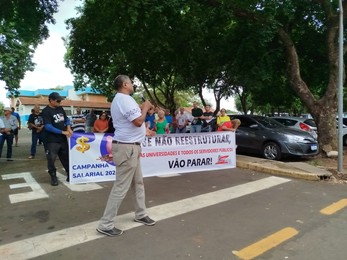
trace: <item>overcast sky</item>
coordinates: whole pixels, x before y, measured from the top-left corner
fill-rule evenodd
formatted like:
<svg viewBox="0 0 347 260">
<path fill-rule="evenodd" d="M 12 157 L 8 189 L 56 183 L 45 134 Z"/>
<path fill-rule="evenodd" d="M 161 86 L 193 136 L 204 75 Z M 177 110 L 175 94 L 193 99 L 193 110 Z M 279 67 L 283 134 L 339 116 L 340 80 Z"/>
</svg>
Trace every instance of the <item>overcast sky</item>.
<svg viewBox="0 0 347 260">
<path fill-rule="evenodd" d="M 27 72 L 24 78 L 21 82 L 21 90 L 31 90 L 52 88 L 59 86 L 72 85 L 73 79 L 69 69 L 65 68 L 63 59 L 66 51 L 62 38 L 68 34 L 64 21 L 69 18 L 75 17 L 77 13 L 75 7 L 80 5 L 81 1 L 79 0 L 64 0 L 63 2 L 59 2 L 59 12 L 55 14 L 56 24 L 49 26 L 50 37 L 46 40 L 36 49 L 33 60 L 36 64 L 34 72 Z M 3 102 L 6 106 L 10 105 L 9 101 L 6 97 L 5 82 L 0 81 L 0 102 Z"/>
<path fill-rule="evenodd" d="M 64 65 L 64 56 L 66 51 L 63 40 L 61 38 L 66 36 L 68 33 L 64 21 L 77 15 L 75 8 L 76 6 L 80 6 L 82 2 L 81 0 L 65 0 L 61 3 L 60 1 L 59 12 L 55 14 L 56 24 L 49 26 L 50 37 L 46 40 L 36 49 L 33 60 L 36 64 L 34 72 L 27 72 L 24 78 L 21 82 L 21 86 L 20 90 L 31 90 L 53 88 L 59 86 L 73 85 L 73 78 L 69 70 Z M 0 80 L 0 102 L 3 102 L 5 106 L 10 106 L 9 101 L 6 97 L 5 83 Z M 234 99 L 230 97 L 229 101 L 221 101 L 221 108 L 224 108 L 234 110 Z M 212 94 L 204 92 L 204 96 L 207 102 L 211 103 L 212 107 L 215 107 L 215 102 Z"/>
</svg>

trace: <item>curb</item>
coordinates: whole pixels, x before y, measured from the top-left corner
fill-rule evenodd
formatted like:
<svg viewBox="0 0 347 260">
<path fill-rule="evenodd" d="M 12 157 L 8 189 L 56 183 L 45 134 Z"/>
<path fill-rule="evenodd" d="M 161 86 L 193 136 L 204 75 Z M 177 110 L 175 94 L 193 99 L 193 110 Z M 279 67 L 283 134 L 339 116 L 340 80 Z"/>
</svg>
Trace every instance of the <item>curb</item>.
<svg viewBox="0 0 347 260">
<path fill-rule="evenodd" d="M 332 175 L 332 173 L 328 171 L 321 169 L 305 163 L 289 163 L 278 161 L 267 160 L 262 158 L 251 157 L 242 155 L 237 155 L 236 165 L 238 168 L 251 170 L 269 174 L 277 176 L 283 176 L 313 181 L 317 181 L 329 179 Z"/>
<path fill-rule="evenodd" d="M 257 163 L 250 163 L 242 162 L 238 161 L 236 164 L 238 168 L 246 169 L 270 174 L 277 176 L 282 176 L 291 177 L 295 178 L 308 180 L 313 181 L 317 181 L 321 180 L 321 177 L 315 174 L 303 172 L 301 171 L 292 170 L 280 169 L 276 169 L 272 167 L 266 167 L 261 164 Z"/>
</svg>

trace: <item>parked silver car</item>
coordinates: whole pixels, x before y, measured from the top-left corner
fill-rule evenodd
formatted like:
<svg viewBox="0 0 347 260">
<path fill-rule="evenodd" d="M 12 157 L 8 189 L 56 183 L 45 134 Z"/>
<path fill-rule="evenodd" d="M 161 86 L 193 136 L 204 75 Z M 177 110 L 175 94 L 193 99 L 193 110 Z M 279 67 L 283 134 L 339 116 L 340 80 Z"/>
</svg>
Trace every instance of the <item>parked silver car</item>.
<svg viewBox="0 0 347 260">
<path fill-rule="evenodd" d="M 252 115 L 229 115 L 230 119 L 234 119 L 236 118 L 240 120 L 241 124 L 236 132 L 236 136 L 237 152 L 254 152 L 262 154 L 264 158 L 272 160 L 279 160 L 285 156 L 314 156 L 319 152 L 319 148 L 317 140 L 311 136 L 308 132 L 286 127 L 269 117 L 265 117 Z"/>
<path fill-rule="evenodd" d="M 287 117 L 270 117 L 285 126 L 292 128 L 298 129 L 300 130 L 309 132 L 316 140 L 317 138 L 317 127 L 313 119 L 297 117 L 291 117 L 285 116 Z"/>
<path fill-rule="evenodd" d="M 282 124 L 289 127 L 298 129 L 309 132 L 316 140 L 317 138 L 317 128 L 315 123 L 313 119 L 294 117 L 270 117 Z M 343 126 L 342 133 L 343 145 L 347 147 L 347 125 L 346 127 L 347 120 L 344 120 L 344 124 Z M 336 126 L 338 129 L 338 124 Z"/>
</svg>

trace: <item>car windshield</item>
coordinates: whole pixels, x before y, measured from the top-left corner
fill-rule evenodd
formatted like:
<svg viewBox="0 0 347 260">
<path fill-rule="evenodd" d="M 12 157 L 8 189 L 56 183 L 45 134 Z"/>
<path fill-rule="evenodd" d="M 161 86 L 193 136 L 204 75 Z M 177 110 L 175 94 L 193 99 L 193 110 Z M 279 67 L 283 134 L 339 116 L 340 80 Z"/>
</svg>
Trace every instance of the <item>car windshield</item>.
<svg viewBox="0 0 347 260">
<path fill-rule="evenodd" d="M 256 120 L 265 127 L 270 128 L 283 128 L 284 126 L 280 123 L 273 119 L 268 117 L 259 117 L 261 116 L 253 118 Z"/>
</svg>

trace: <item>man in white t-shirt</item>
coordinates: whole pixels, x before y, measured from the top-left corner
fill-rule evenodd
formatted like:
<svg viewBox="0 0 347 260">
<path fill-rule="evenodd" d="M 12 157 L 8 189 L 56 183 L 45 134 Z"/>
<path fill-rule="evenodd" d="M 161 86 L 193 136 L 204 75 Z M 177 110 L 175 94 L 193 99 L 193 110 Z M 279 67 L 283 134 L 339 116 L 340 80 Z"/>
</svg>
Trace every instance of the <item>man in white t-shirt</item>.
<svg viewBox="0 0 347 260">
<path fill-rule="evenodd" d="M 189 116 L 185 111 L 183 107 L 180 107 L 178 113 L 176 115 L 177 125 L 176 129 L 176 133 L 186 133 L 186 126 L 188 125 L 189 117 Z"/>
<path fill-rule="evenodd" d="M 133 83 L 127 75 L 118 75 L 114 82 L 117 93 L 111 105 L 111 115 L 113 119 L 113 124 L 115 129 L 112 146 L 113 158 L 116 168 L 116 179 L 110 193 L 104 213 L 97 228 L 98 232 L 108 236 L 116 236 L 121 235 L 123 231 L 115 227 L 113 221 L 122 202 L 130 187 L 134 199 L 135 215 L 134 221 L 150 226 L 155 225 L 155 221 L 148 217 L 146 212 L 145 197 L 145 193 L 140 162 L 141 144 L 144 141 L 146 132 L 145 121 L 147 111 L 153 106 L 148 100 L 143 103 L 140 108 L 136 102 L 131 96 L 134 91 Z"/>
</svg>

